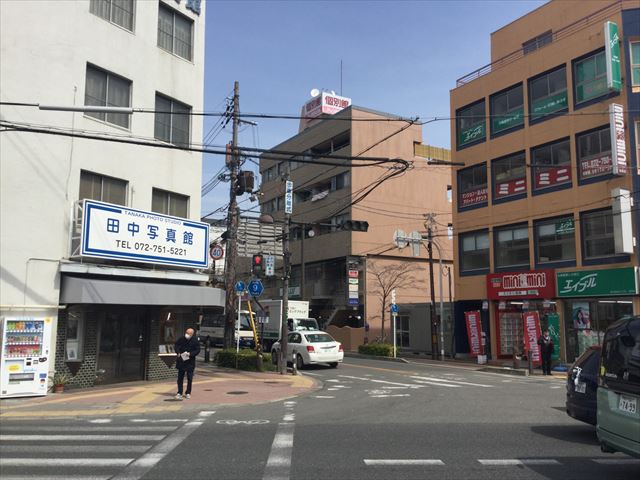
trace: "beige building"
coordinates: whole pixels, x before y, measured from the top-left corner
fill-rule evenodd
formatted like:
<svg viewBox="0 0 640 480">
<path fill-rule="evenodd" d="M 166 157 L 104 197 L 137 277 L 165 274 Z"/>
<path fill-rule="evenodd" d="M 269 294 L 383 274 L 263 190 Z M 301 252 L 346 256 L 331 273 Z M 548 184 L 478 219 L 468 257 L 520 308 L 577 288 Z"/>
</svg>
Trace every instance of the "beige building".
<svg viewBox="0 0 640 480">
<path fill-rule="evenodd" d="M 433 252 L 436 301 L 440 300 L 440 270 L 438 266 L 441 251 L 445 274 L 449 272 L 452 258 L 451 241 L 447 234 L 451 216 L 450 185 L 450 166 L 428 165 L 427 158 L 417 155 L 448 156 L 449 151 L 422 146 L 421 127 L 394 116 L 351 105 L 335 115 L 324 115 L 310 127 L 302 126 L 298 134 L 275 147 L 271 151 L 301 152 L 299 156 L 288 156 L 289 160 L 275 160 L 272 154 L 265 154 L 261 160 L 262 187 L 261 212 L 272 215 L 277 221 L 284 218 L 285 175 L 289 172 L 294 192 L 291 241 L 292 271 L 289 292 L 290 298 L 310 301 L 311 315 L 320 320 L 321 326 L 353 327 L 360 337 L 351 344 L 353 349 L 366 337 L 370 342 L 382 336 L 382 289 L 395 282 L 396 301 L 399 306 L 397 326 L 399 346 L 416 351 L 431 351 L 430 320 L 427 306 L 430 301 L 427 252 L 423 244 L 418 255 L 414 257 L 410 246 L 400 249 L 393 243 L 395 230 L 425 232 L 425 214 L 434 213 L 434 232 L 437 245 Z M 398 158 L 410 161 L 413 167 L 402 175 L 388 180 L 373 188 L 382 177 L 392 172 L 388 166 L 351 167 L 353 162 L 341 161 L 345 166 L 319 166 L 295 161 L 308 153 L 322 155 L 360 156 Z M 281 298 L 281 281 L 267 283 L 265 298 Z M 341 229 L 345 221 L 367 221 L 367 232 Z M 391 299 L 389 290 L 385 302 L 385 337 L 390 340 L 389 311 Z M 445 315 L 448 319 L 448 280 L 445 275 L 443 287 Z M 451 329 L 447 324 L 445 328 L 448 338 L 446 351 L 450 350 Z M 304 279 L 301 266 L 304 262 Z"/>
<path fill-rule="evenodd" d="M 460 350 L 468 351 L 465 317 L 470 312 L 480 312 L 491 359 L 506 360 L 523 351 L 524 326 L 531 320 L 551 329 L 557 346 L 556 361 L 571 362 L 590 345 L 601 341 L 606 326 L 623 315 L 640 314 L 638 267 L 639 190 L 638 146 L 640 97 L 640 9 L 637 1 L 608 2 L 596 1 L 568 2 L 554 0 L 496 31 L 491 35 L 491 63 L 458 80 L 451 94 L 453 160 L 465 164 L 453 171 L 456 324 L 462 334 L 456 338 Z"/>
</svg>

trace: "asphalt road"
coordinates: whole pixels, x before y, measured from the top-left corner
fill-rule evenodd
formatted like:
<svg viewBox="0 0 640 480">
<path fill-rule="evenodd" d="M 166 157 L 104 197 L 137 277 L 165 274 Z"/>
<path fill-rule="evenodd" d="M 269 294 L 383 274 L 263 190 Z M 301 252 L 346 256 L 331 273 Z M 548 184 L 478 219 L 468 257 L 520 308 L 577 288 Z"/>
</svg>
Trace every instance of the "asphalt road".
<svg viewBox="0 0 640 480">
<path fill-rule="evenodd" d="M 337 368 L 315 367 L 304 371 L 324 384 L 320 390 L 283 402 L 260 405 L 216 407 L 185 416 L 169 415 L 123 416 L 48 421 L 32 420 L 5 420 L 0 426 L 0 472 L 2 479 L 28 478 L 65 479 L 236 479 L 240 480 L 387 479 L 635 479 L 640 478 L 640 461 L 621 454 L 601 454 L 593 427 L 573 420 L 564 413 L 565 389 L 563 379 L 544 377 L 514 377 L 454 367 L 349 359 Z"/>
</svg>

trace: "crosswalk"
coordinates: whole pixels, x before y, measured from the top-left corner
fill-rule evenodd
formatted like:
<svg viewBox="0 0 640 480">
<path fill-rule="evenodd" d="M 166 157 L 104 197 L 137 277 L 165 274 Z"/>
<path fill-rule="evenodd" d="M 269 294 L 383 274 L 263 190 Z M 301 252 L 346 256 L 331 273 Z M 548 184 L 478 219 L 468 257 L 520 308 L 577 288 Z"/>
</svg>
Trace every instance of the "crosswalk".
<svg viewBox="0 0 640 480">
<path fill-rule="evenodd" d="M 34 422 L 30 424 L 5 422 L 0 426 L 0 468 L 2 480 L 20 480 L 28 478 L 32 480 L 63 478 L 67 480 L 101 480 L 122 478 L 139 479 L 191 433 L 202 424 L 207 414 L 193 419 L 163 419 L 161 424 L 151 424 L 155 420 L 118 418 L 115 425 L 110 418 L 97 423 L 80 420 Z"/>
</svg>

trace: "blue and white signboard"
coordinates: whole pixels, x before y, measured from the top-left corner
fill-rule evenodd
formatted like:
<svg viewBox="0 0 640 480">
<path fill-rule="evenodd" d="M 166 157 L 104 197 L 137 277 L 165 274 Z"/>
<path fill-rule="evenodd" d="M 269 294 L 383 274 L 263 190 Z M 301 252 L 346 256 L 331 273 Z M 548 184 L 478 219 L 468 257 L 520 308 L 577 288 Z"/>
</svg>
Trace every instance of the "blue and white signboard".
<svg viewBox="0 0 640 480">
<path fill-rule="evenodd" d="M 81 256 L 116 259 L 139 262 L 182 266 L 196 268 L 208 268 L 209 230 L 208 224 L 160 214 L 132 209 L 116 205 L 84 199 L 83 222 L 81 241 Z"/>
<path fill-rule="evenodd" d="M 249 281 L 248 288 L 248 292 L 251 296 L 256 297 L 257 297 L 261 296 L 264 290 L 263 284 L 262 284 L 261 280 L 257 279 L 256 279 Z"/>
<path fill-rule="evenodd" d="M 235 284 L 235 291 L 240 294 L 241 292 L 242 294 L 245 290 L 245 283 L 242 281 L 237 281 Z"/>
<path fill-rule="evenodd" d="M 293 209 L 293 182 L 291 181 L 286 181 L 285 190 L 285 213 L 287 214 L 291 214 Z"/>
</svg>

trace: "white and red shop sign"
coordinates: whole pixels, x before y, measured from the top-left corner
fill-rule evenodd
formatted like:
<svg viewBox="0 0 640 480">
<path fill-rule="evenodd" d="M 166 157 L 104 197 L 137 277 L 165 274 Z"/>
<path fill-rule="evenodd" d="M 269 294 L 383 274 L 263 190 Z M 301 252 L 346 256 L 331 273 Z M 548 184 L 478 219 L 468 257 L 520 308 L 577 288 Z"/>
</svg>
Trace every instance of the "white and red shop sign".
<svg viewBox="0 0 640 480">
<path fill-rule="evenodd" d="M 484 350 L 482 342 L 482 329 L 480 311 L 469 311 L 464 313 L 467 326 L 467 331 L 470 350 L 470 354 L 473 358 L 484 354 Z"/>
<path fill-rule="evenodd" d="M 560 166 L 544 170 L 538 170 L 535 175 L 535 189 L 541 189 L 561 184 L 567 183 L 571 181 L 571 165 Z"/>
<path fill-rule="evenodd" d="M 309 117 L 316 117 L 322 114 L 335 114 L 351 105 L 351 99 L 327 92 L 322 92 L 304 105 L 304 116 Z"/>
<path fill-rule="evenodd" d="M 541 362 L 541 356 L 540 347 L 537 342 L 541 335 L 541 330 L 538 311 L 523 312 L 524 342 L 524 349 L 531 359 L 532 365 L 539 365 Z"/>
<path fill-rule="evenodd" d="M 511 272 L 491 274 L 487 275 L 487 295 L 490 300 L 531 299 L 549 299 L 555 297 L 555 279 L 554 270 L 533 270 L 521 272 Z"/>
</svg>

